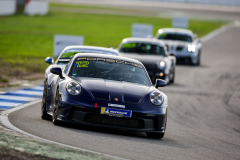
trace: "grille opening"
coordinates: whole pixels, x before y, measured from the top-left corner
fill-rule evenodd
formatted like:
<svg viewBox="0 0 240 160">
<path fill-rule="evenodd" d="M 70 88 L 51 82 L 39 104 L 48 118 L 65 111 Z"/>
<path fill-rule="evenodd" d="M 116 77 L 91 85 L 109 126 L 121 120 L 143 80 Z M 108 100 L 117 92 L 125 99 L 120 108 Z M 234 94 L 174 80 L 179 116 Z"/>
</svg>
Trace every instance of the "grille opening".
<svg viewBox="0 0 240 160">
<path fill-rule="evenodd" d="M 116 117 L 103 115 L 91 114 L 87 114 L 85 117 L 84 121 L 91 123 L 103 124 L 110 125 L 125 127 L 134 128 L 144 128 L 144 121 L 140 119 L 127 118 L 121 117 Z"/>
<path fill-rule="evenodd" d="M 181 51 L 184 47 L 185 46 L 177 46 L 176 50 Z"/>
</svg>

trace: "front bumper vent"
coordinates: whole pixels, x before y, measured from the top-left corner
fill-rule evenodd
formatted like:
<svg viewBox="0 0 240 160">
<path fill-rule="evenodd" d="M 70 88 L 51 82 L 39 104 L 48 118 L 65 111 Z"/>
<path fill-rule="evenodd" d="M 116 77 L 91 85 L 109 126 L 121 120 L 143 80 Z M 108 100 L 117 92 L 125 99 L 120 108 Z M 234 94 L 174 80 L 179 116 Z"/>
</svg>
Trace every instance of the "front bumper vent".
<svg viewBox="0 0 240 160">
<path fill-rule="evenodd" d="M 127 118 L 121 117 L 116 117 L 101 115 L 94 114 L 88 113 L 85 117 L 84 121 L 91 123 L 103 124 L 110 125 L 125 127 L 134 128 L 144 128 L 144 121 L 140 119 Z"/>
</svg>

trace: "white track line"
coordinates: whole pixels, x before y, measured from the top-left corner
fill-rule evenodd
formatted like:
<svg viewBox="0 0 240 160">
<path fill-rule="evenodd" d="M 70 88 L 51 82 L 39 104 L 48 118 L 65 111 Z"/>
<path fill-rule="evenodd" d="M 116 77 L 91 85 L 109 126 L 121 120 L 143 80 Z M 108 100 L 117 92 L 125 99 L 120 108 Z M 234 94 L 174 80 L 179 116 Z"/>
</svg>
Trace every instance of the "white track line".
<svg viewBox="0 0 240 160">
<path fill-rule="evenodd" d="M 40 100 L 35 100 L 37 101 L 30 102 L 19 106 L 11 109 L 6 110 L 1 112 L 0 117 L 0 123 L 4 126 L 10 129 L 23 134 L 28 136 L 42 140 L 48 142 L 59 145 L 66 147 L 67 147 L 78 150 L 95 154 L 102 155 L 104 156 L 113 158 L 123 160 L 129 160 L 127 159 L 111 155 L 98 152 L 85 149 L 68 145 L 61 143 L 56 142 L 46 139 L 33 135 L 22 130 L 12 125 L 9 120 L 8 117 L 9 114 L 20 109 L 27 107 L 31 105 L 37 104 L 38 103 L 42 101 Z"/>
<path fill-rule="evenodd" d="M 220 28 L 215 30 L 212 32 L 201 38 L 199 38 L 203 41 L 201 42 L 205 42 L 220 34 L 224 32 L 228 29 L 235 26 L 238 26 L 239 22 L 238 21 L 234 21 L 236 22 L 233 22 Z"/>
</svg>

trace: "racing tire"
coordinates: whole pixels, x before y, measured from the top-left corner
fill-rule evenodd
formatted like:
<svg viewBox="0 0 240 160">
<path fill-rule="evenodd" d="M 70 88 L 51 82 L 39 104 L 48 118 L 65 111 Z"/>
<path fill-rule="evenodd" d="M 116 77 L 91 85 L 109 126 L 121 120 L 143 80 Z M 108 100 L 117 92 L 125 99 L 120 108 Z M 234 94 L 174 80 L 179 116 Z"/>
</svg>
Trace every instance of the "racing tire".
<svg viewBox="0 0 240 160">
<path fill-rule="evenodd" d="M 199 66 L 200 65 L 200 61 L 201 53 L 200 50 L 197 57 L 198 57 L 196 64 L 195 62 L 194 64 L 191 58 L 190 57 L 190 61 L 191 65 L 195 66 Z"/>
<path fill-rule="evenodd" d="M 201 52 L 200 50 L 198 56 L 198 61 L 196 65 L 199 66 L 200 66 L 201 62 L 200 64 Z"/>
<path fill-rule="evenodd" d="M 146 132 L 147 137 L 149 138 L 162 139 L 164 136 L 166 130 L 167 118 L 167 112 L 166 114 L 166 120 L 164 129 L 164 133 L 158 133 L 150 132 Z"/>
<path fill-rule="evenodd" d="M 52 122 L 55 126 L 56 125 L 60 126 L 62 123 L 58 120 L 57 119 L 57 108 L 59 101 L 59 89 L 57 89 L 57 90 L 54 103 L 54 107 L 52 115 Z"/>
<path fill-rule="evenodd" d="M 172 73 L 173 75 L 172 80 L 171 78 L 170 83 L 172 83 L 173 85 L 175 78 L 175 69 L 173 69 L 173 73 Z"/>
<path fill-rule="evenodd" d="M 164 133 L 158 133 L 150 132 L 146 132 L 147 137 L 150 138 L 160 139 L 164 137 Z"/>
<path fill-rule="evenodd" d="M 42 99 L 41 110 L 41 118 L 45 120 L 50 120 L 51 118 L 52 117 L 48 114 L 47 113 L 46 108 L 47 94 L 47 81 L 44 86 L 44 90 Z"/>
</svg>

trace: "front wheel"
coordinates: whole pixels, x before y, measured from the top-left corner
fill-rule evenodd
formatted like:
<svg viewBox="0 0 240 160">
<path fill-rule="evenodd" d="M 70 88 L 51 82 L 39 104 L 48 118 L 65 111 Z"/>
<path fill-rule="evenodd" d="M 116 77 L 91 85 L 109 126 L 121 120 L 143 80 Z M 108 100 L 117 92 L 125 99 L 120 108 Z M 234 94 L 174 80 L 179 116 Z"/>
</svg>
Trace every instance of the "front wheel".
<svg viewBox="0 0 240 160">
<path fill-rule="evenodd" d="M 201 52 L 199 50 L 198 58 L 197 65 L 200 66 L 201 62 L 200 63 L 201 56 Z"/>
<path fill-rule="evenodd" d="M 53 113 L 52 117 L 52 121 L 54 125 L 61 125 L 61 123 L 58 119 L 57 121 L 58 114 L 57 116 L 57 111 L 59 100 L 59 88 L 56 93 L 54 105 Z"/>
<path fill-rule="evenodd" d="M 174 83 L 175 75 L 175 69 L 173 67 L 172 72 L 170 77 L 171 77 L 170 83 Z"/>
<path fill-rule="evenodd" d="M 190 57 L 190 61 L 191 65 L 197 66 L 201 65 L 200 64 L 201 59 L 200 61 L 201 57 L 201 52 L 200 50 L 197 56 L 197 59 L 193 61 Z"/>
<path fill-rule="evenodd" d="M 156 133 L 150 132 L 146 132 L 147 137 L 149 138 L 153 138 L 160 139 L 164 137 L 164 133 Z"/>
<path fill-rule="evenodd" d="M 44 90 L 42 99 L 41 110 L 41 118 L 45 120 L 47 120 L 51 119 L 51 116 L 47 114 L 46 108 L 47 104 L 46 106 L 47 96 L 47 81 L 44 86 Z"/>
</svg>

